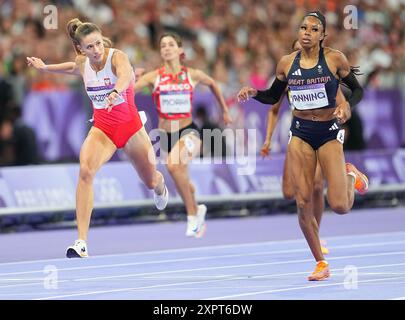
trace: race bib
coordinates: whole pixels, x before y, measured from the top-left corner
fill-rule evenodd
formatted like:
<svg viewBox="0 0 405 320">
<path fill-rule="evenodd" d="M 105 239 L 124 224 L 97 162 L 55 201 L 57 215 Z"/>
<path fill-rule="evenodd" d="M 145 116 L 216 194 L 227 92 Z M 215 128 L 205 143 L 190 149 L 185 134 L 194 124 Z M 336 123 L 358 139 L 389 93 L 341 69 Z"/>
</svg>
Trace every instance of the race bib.
<svg viewBox="0 0 405 320">
<path fill-rule="evenodd" d="M 183 93 L 175 92 L 177 93 L 165 92 L 160 92 L 160 108 L 162 113 L 187 113 L 191 112 L 191 102 L 189 93 Z"/>
<path fill-rule="evenodd" d="M 95 109 L 103 109 L 107 107 L 107 100 L 106 100 L 108 95 L 114 87 L 114 86 L 115 85 L 111 84 L 110 85 L 92 86 L 86 86 L 86 91 L 89 97 L 92 102 Z M 115 106 L 125 102 L 125 100 L 120 94 L 119 97 L 115 100 L 114 105 Z"/>
<path fill-rule="evenodd" d="M 289 86 L 289 97 L 290 103 L 292 108 L 299 110 L 304 110 L 315 109 L 325 107 L 329 105 L 329 103 L 325 87 L 325 84 L 322 83 L 318 84 L 299 86 Z"/>
</svg>

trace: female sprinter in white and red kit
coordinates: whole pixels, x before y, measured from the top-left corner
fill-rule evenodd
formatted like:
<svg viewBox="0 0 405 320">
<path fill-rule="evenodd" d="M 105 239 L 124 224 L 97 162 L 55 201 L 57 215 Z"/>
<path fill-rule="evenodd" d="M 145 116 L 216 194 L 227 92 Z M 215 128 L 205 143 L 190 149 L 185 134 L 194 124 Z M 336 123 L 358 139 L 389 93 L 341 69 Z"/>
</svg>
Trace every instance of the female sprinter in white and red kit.
<svg viewBox="0 0 405 320">
<path fill-rule="evenodd" d="M 80 170 L 76 194 L 76 213 L 78 232 L 78 237 L 73 246 L 68 247 L 66 254 L 68 258 L 83 257 L 88 257 L 87 238 L 93 206 L 93 181 L 96 173 L 112 156 L 118 148 L 122 147 L 142 180 L 149 189 L 154 190 L 154 198 L 156 207 L 161 210 L 166 207 L 168 200 L 168 193 L 162 174 L 156 170 L 154 159 L 150 160 L 152 145 L 143 125 L 134 102 L 133 86 L 135 81 L 133 70 L 126 54 L 119 50 L 111 48 L 111 42 L 102 36 L 100 28 L 92 23 L 83 23 L 76 18 L 67 23 L 67 29 L 77 55 L 75 62 L 69 62 L 46 65 L 41 59 L 33 57 L 27 57 L 28 65 L 42 71 L 82 76 L 84 81 L 87 93 L 92 102 L 94 113 L 94 125 L 90 130 L 82 146 L 80 154 Z"/>
</svg>

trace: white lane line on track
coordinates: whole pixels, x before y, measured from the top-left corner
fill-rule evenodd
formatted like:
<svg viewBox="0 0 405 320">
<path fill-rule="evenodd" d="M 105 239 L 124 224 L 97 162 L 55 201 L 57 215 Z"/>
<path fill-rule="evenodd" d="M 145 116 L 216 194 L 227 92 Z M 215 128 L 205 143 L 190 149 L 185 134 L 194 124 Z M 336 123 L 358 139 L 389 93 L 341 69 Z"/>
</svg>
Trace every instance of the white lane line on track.
<svg viewBox="0 0 405 320">
<path fill-rule="evenodd" d="M 56 270 L 61 271 L 86 270 L 106 268 L 127 267 L 134 266 L 158 264 L 162 264 L 183 262 L 200 261 L 216 259 L 243 258 L 251 256 L 259 256 L 296 253 L 304 252 L 308 252 L 308 248 L 303 248 L 301 249 L 293 249 L 273 251 L 263 251 L 238 254 L 224 254 L 207 256 L 203 256 L 187 258 L 182 258 L 161 260 L 157 260 L 137 262 L 133 262 L 114 264 L 98 265 L 84 266 L 68 268 L 59 268 Z M 401 241 L 396 241 L 369 243 L 334 246 L 329 246 L 330 250 L 345 249 L 369 247 L 386 246 L 401 244 L 405 244 L 405 240 Z M 42 266 L 41 270 L 35 270 L 15 272 L 5 273 L 0 273 L 0 277 L 4 276 L 17 275 L 36 273 L 44 273 Z M 90 259 L 86 259 L 86 263 L 92 260 Z"/>
<path fill-rule="evenodd" d="M 290 288 L 286 288 L 270 290 L 261 291 L 253 292 L 238 294 L 222 296 L 213 297 L 202 299 L 203 300 L 212 300 L 229 299 L 233 299 L 241 297 L 254 296 L 265 294 L 269 294 L 274 293 L 291 291 L 311 289 L 312 288 L 326 287 L 339 286 L 344 286 L 346 282 L 340 282 L 338 283 L 317 283 L 314 285 L 303 286 Z M 377 279 L 361 280 L 357 281 L 357 283 L 370 283 L 374 282 L 401 279 L 405 277 L 393 277 L 391 278 L 381 278 Z"/>
<path fill-rule="evenodd" d="M 206 246 L 200 247 L 184 248 L 174 249 L 156 250 L 140 252 L 130 253 L 126 253 L 103 255 L 96 255 L 91 257 L 91 259 L 96 259 L 114 257 L 139 256 L 140 255 L 151 255 L 165 253 L 187 252 L 192 251 L 213 250 L 231 248 L 235 248 L 257 246 L 277 245 L 289 243 L 299 243 L 306 244 L 305 239 L 299 238 L 301 239 L 295 239 L 275 241 L 261 242 L 255 242 L 238 244 Z M 324 237 L 323 239 L 328 241 L 350 239 L 354 240 L 360 238 L 358 239 L 365 238 L 370 239 L 370 237 L 392 236 L 405 235 L 405 231 L 397 231 L 393 232 L 371 233 L 356 235 L 349 235 L 329 237 Z M 57 258 L 53 259 L 31 260 L 24 261 L 8 262 L 0 263 L 0 266 L 27 264 L 33 263 L 37 263 L 61 261 L 66 261 L 67 258 Z"/>
<path fill-rule="evenodd" d="M 171 274 L 189 272 L 193 272 L 213 270 L 219 270 L 241 268 L 246 268 L 262 266 L 276 265 L 280 265 L 298 263 L 313 262 L 313 259 L 302 259 L 300 260 L 294 260 L 278 262 L 260 263 L 253 264 L 235 265 L 222 266 L 210 267 L 187 269 L 180 269 L 176 270 L 164 271 L 141 273 L 130 274 L 111 276 L 107 276 L 87 278 L 82 278 L 66 280 L 58 280 L 57 283 L 74 282 L 96 281 L 103 280 L 130 278 L 132 277 L 147 276 L 163 274 Z M 355 259 L 373 257 L 383 256 L 398 255 L 405 255 L 405 251 L 403 252 L 391 252 L 387 253 L 371 254 L 348 256 L 332 257 L 327 260 Z M 3 288 L 19 287 L 35 285 L 39 285 L 39 283 L 33 283 L 29 284 L 18 284 L 14 285 L 0 286 L 0 290 Z"/>
<path fill-rule="evenodd" d="M 185 282 L 176 283 L 160 285 L 156 285 L 140 287 L 123 288 L 111 290 L 93 291 L 88 292 L 71 294 L 67 295 L 62 295 L 39 298 L 34 300 L 43 300 L 56 299 L 98 294 L 112 293 L 130 291 L 136 291 L 148 289 L 165 288 L 174 286 L 178 286 L 196 284 L 202 284 L 207 283 L 228 281 L 239 280 L 246 280 L 246 277 L 236 276 L 235 277 L 226 279 L 218 279 L 205 281 Z M 308 286 L 288 288 L 276 289 L 261 291 L 260 290 L 259 294 L 267 293 L 288 291 L 297 290 L 314 287 L 325 286 L 332 286 L 343 285 L 346 283 L 344 282 L 323 285 L 318 285 Z M 392 280 L 405 278 L 405 277 L 388 277 L 384 278 L 364 280 L 358 281 L 358 283 L 367 283 L 371 282 Z M 380 268 L 394 265 L 372 265 L 368 266 L 359 267 L 358 269 L 375 268 Z M 256 295 L 259 293 L 255 292 L 256 293 L 250 293 L 234 295 L 230 295 L 229 297 L 234 297 L 250 295 Z M 202 300 L 212 300 L 224 298 L 228 298 L 228 296 L 221 297 L 217 297 L 204 299 Z M 293 273 L 296 274 L 300 274 L 305 273 L 306 275 L 310 271 L 306 272 Z M 252 277 L 253 278 L 262 278 L 262 276 Z M 345 269 L 336 269 L 336 271 L 340 271 Z M 282 274 L 277 275 L 270 275 L 273 276 L 281 276 Z M 405 264 L 399 264 L 404 266 Z"/>
</svg>

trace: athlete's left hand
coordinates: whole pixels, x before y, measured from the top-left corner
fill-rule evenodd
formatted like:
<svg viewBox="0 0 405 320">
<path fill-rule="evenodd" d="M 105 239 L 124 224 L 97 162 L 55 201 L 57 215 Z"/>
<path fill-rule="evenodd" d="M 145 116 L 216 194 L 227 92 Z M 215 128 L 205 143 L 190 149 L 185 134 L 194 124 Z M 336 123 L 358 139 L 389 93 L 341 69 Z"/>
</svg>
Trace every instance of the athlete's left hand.
<svg viewBox="0 0 405 320">
<path fill-rule="evenodd" d="M 339 123 L 339 124 L 343 124 L 348 120 L 351 118 L 351 109 L 349 103 L 346 101 L 337 106 L 333 114 L 336 118 Z"/>
<path fill-rule="evenodd" d="M 271 148 L 270 145 L 271 145 L 271 141 L 267 140 L 266 139 L 260 151 L 260 155 L 264 158 L 267 156 L 269 156 L 269 152 Z"/>
<path fill-rule="evenodd" d="M 112 109 L 116 100 L 119 96 L 119 94 L 114 91 L 110 93 L 106 99 L 106 107 L 108 112 L 111 112 Z"/>
</svg>

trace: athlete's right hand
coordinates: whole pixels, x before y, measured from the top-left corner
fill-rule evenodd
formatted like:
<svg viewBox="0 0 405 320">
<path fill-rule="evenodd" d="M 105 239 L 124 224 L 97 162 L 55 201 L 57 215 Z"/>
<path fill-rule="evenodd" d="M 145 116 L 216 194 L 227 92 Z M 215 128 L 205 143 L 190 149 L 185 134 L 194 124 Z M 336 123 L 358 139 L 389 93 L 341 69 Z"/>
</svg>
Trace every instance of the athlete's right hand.
<svg viewBox="0 0 405 320">
<path fill-rule="evenodd" d="M 260 151 L 260 155 L 264 158 L 267 156 L 269 156 L 270 146 L 270 141 L 268 141 L 266 140 L 263 145 Z"/>
<path fill-rule="evenodd" d="M 257 90 L 253 88 L 245 86 L 239 92 L 237 96 L 237 98 L 239 102 L 243 102 L 249 100 L 250 97 L 253 96 L 257 95 Z"/>
<path fill-rule="evenodd" d="M 42 71 L 46 69 L 46 65 L 40 58 L 32 57 L 27 57 L 27 62 L 28 66 L 34 67 L 36 69 Z"/>
<path fill-rule="evenodd" d="M 339 124 L 343 124 L 351 118 L 351 109 L 349 103 L 346 101 L 343 102 L 337 106 L 333 114 L 336 118 Z"/>
</svg>

